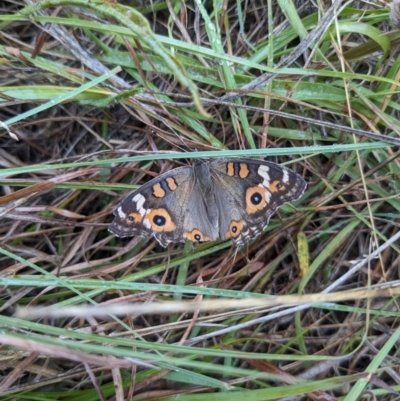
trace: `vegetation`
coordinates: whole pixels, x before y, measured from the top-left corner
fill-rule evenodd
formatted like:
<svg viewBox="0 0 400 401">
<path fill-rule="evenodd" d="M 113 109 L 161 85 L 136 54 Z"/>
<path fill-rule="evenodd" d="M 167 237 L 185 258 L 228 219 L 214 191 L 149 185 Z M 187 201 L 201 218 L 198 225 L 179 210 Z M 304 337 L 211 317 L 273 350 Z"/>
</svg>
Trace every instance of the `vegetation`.
<svg viewBox="0 0 400 401">
<path fill-rule="evenodd" d="M 316 400 L 399 399 L 399 322 L 400 208 L 399 3 L 369 2 L 216 1 L 211 2 L 70 0 L 4 0 L 0 7 L 0 164 L 0 288 L 1 400 L 234 400 L 311 399 Z M 301 199 L 280 209 L 262 234 L 238 250 L 228 241 L 176 244 L 164 249 L 152 238 L 117 238 L 107 231 L 113 209 L 127 193 L 160 173 L 203 157 L 244 156 L 262 157 L 287 165 L 307 179 L 308 189 Z"/>
</svg>

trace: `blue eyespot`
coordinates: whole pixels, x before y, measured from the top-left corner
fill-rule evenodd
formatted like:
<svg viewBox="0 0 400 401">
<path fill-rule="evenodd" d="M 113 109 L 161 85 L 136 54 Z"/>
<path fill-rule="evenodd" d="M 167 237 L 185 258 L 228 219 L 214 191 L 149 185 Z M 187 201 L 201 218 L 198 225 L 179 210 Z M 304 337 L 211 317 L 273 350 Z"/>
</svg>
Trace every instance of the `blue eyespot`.
<svg viewBox="0 0 400 401">
<path fill-rule="evenodd" d="M 158 225 L 156 226 L 161 226 L 165 225 L 166 221 L 165 217 L 159 215 L 155 215 L 153 219 L 154 224 Z"/>
<path fill-rule="evenodd" d="M 257 205 L 261 203 L 262 199 L 262 195 L 259 193 L 257 192 L 253 194 L 250 199 L 252 203 L 252 204 Z"/>
</svg>

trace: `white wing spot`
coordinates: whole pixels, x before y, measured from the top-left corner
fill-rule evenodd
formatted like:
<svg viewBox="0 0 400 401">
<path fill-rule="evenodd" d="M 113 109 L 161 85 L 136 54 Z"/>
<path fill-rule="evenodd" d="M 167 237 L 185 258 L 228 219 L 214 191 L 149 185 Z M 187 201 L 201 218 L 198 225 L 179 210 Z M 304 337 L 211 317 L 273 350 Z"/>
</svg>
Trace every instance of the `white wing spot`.
<svg viewBox="0 0 400 401">
<path fill-rule="evenodd" d="M 140 193 L 136 195 L 134 195 L 136 196 L 132 198 L 132 202 L 136 203 L 138 208 L 141 208 L 143 205 L 145 201 L 145 199 Z"/>
<path fill-rule="evenodd" d="M 287 169 L 283 169 L 283 182 L 286 183 L 289 181 L 289 175 Z"/>
<path fill-rule="evenodd" d="M 268 173 L 269 169 L 269 167 L 261 164 L 258 170 L 258 174 L 264 179 L 262 185 L 263 186 L 267 188 L 270 186 L 270 177 Z"/>
<path fill-rule="evenodd" d="M 131 200 L 136 203 L 136 206 L 139 213 L 142 217 L 149 212 L 148 210 L 143 208 L 143 205 L 145 201 L 144 195 L 138 194 Z"/>
<path fill-rule="evenodd" d="M 118 215 L 121 219 L 125 219 L 126 218 L 126 214 L 122 211 L 122 207 L 118 207 L 117 211 Z"/>
</svg>

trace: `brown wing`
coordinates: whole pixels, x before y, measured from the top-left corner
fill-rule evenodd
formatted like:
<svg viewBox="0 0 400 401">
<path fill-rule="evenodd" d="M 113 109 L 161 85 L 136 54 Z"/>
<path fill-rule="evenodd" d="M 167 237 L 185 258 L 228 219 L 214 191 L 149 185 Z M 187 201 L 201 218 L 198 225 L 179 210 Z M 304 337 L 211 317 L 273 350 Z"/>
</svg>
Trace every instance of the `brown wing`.
<svg viewBox="0 0 400 401">
<path fill-rule="evenodd" d="M 271 162 L 240 158 L 218 159 L 211 162 L 212 179 L 217 183 L 216 188 L 216 202 L 220 211 L 219 225 L 220 229 L 220 235 L 222 239 L 232 239 L 235 245 L 239 246 L 261 233 L 268 224 L 270 217 L 282 204 L 296 200 L 301 197 L 305 190 L 307 185 L 305 181 L 299 174 L 287 168 Z"/>
<path fill-rule="evenodd" d="M 183 242 L 187 239 L 199 241 L 215 240 L 218 236 L 217 222 L 209 221 L 207 211 L 210 194 L 203 193 L 198 183 L 192 166 L 178 168 L 161 175 L 145 184 L 137 190 L 128 195 L 113 211 L 115 218 L 108 229 L 118 237 L 141 236 L 154 236 L 161 245 L 165 247 L 172 242 Z"/>
</svg>

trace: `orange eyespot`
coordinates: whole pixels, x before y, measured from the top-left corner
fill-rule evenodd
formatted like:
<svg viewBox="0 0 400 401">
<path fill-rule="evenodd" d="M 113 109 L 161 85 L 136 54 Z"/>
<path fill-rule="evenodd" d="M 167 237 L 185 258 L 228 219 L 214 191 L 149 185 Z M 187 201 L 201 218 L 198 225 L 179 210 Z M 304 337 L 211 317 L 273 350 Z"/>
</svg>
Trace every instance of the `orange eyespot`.
<svg viewBox="0 0 400 401">
<path fill-rule="evenodd" d="M 286 189 L 285 185 L 281 182 L 277 180 L 271 183 L 267 189 L 271 192 L 278 192 Z"/>
<path fill-rule="evenodd" d="M 146 215 L 143 222 L 146 227 L 151 228 L 155 231 L 160 232 L 170 232 L 176 229 L 176 226 L 172 219 L 170 215 L 166 210 L 162 208 L 157 208 L 159 209 L 154 209 L 149 211 Z"/>
<path fill-rule="evenodd" d="M 269 201 L 270 194 L 266 188 L 259 186 L 254 186 L 256 187 L 251 187 L 247 189 L 246 194 L 246 211 L 249 213 L 254 213 L 263 209 L 267 204 L 267 198 Z"/>
<path fill-rule="evenodd" d="M 202 232 L 199 230 L 195 229 L 190 232 L 185 232 L 183 233 L 183 237 L 190 240 L 194 242 L 200 242 L 208 241 L 212 240 L 208 237 L 204 236 Z"/>
<path fill-rule="evenodd" d="M 231 238 L 235 238 L 239 236 L 243 229 L 245 225 L 244 219 L 239 221 L 232 221 L 229 227 L 229 229 L 225 235 L 225 237 L 226 239 Z"/>
<path fill-rule="evenodd" d="M 138 213 L 130 213 L 127 218 L 127 222 L 130 223 L 138 223 L 142 220 L 142 216 Z"/>
</svg>

